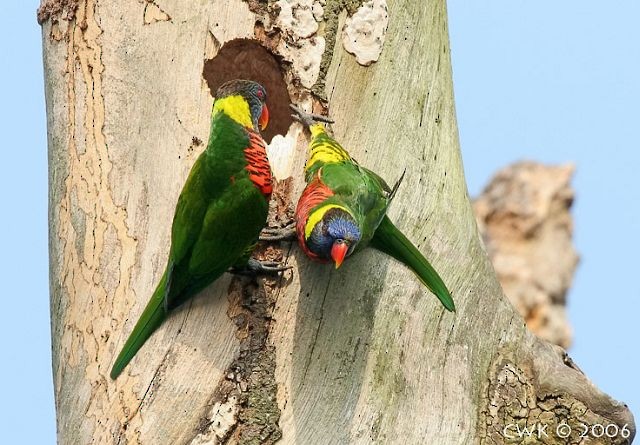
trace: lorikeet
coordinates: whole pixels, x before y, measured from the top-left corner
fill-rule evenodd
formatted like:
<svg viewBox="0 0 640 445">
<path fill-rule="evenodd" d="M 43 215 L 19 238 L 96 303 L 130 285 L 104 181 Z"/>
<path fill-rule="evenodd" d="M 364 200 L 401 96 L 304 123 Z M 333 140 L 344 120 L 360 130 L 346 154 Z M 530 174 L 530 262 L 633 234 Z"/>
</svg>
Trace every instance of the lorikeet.
<svg viewBox="0 0 640 445">
<path fill-rule="evenodd" d="M 445 308 L 451 311 L 455 310 L 453 299 L 443 281 L 427 260 L 390 220 L 385 214 L 403 177 L 392 188 L 377 174 L 359 165 L 338 142 L 328 135 L 323 125 L 315 121 L 321 120 L 328 122 L 325 117 L 306 114 L 294 106 L 290 106 L 296 113 L 295 117 L 310 129 L 311 135 L 309 158 L 305 166 L 305 176 L 307 184 L 298 202 L 295 217 L 298 242 L 308 257 L 321 262 L 333 261 L 337 269 L 347 257 L 370 246 L 394 258 L 409 267 L 429 290 L 437 296 Z"/>
<path fill-rule="evenodd" d="M 265 128 L 269 118 L 265 89 L 257 83 L 245 80 L 234 80 L 224 84 L 216 91 L 208 145 L 193 166 L 180 194 L 176 207 L 171 232 L 171 245 L 166 268 L 151 298 L 114 364 L 110 376 L 115 379 L 144 343 L 166 318 L 169 312 L 195 295 L 231 268 L 259 271 L 277 271 L 282 269 L 262 264 L 249 258 L 267 218 L 268 204 L 272 190 L 272 175 L 265 148 L 265 142 L 258 131 Z"/>
</svg>

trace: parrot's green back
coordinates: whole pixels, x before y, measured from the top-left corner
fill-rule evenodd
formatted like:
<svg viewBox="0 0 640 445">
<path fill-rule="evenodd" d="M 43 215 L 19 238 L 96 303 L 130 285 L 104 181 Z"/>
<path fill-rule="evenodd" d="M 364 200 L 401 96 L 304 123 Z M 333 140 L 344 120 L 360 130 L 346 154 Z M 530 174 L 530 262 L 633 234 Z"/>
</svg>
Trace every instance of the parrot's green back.
<svg viewBox="0 0 640 445">
<path fill-rule="evenodd" d="M 391 198 L 390 189 L 386 183 L 377 175 L 366 168 L 362 167 L 352 160 L 338 163 L 328 163 L 323 166 L 320 173 L 323 183 L 335 194 L 324 202 L 337 204 L 348 208 L 360 226 L 362 237 L 357 249 L 360 250 L 366 246 L 373 236 L 375 231 L 385 215 Z"/>
<path fill-rule="evenodd" d="M 178 200 L 173 220 L 171 235 L 171 247 L 166 269 L 151 298 L 114 364 L 110 376 L 115 379 L 135 355 L 140 348 L 165 319 L 169 311 L 183 303 L 206 287 L 231 267 L 244 265 L 266 222 L 269 196 L 271 192 L 271 175 L 262 139 L 222 111 L 216 112 L 215 106 L 208 146 L 195 162 Z M 248 152 L 254 158 L 264 153 L 264 159 L 248 169 Z M 224 109 L 224 98 L 219 106 Z"/>
</svg>

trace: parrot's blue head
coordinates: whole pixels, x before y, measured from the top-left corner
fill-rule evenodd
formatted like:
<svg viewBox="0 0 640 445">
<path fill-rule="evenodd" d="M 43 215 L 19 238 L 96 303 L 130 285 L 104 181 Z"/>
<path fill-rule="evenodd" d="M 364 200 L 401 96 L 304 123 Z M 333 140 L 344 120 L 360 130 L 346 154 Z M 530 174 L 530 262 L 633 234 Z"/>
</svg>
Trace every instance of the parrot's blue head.
<svg viewBox="0 0 640 445">
<path fill-rule="evenodd" d="M 247 116 L 255 129 L 266 129 L 269 119 L 269 112 L 266 104 L 267 98 L 266 90 L 263 86 L 256 82 L 248 80 L 231 80 L 221 85 L 218 89 L 215 96 L 214 109 L 217 101 L 224 104 L 218 106 L 225 108 L 225 112 L 235 119 L 241 122 L 244 121 L 241 109 L 246 110 L 247 104 L 250 116 Z M 241 102 L 237 102 L 233 100 L 221 101 L 226 98 L 240 98 Z"/>
<path fill-rule="evenodd" d="M 361 238 L 361 231 L 355 219 L 345 208 L 336 206 L 327 206 L 328 209 L 322 207 L 316 210 L 322 216 L 314 223 L 314 215 L 311 214 L 308 222 L 314 224 L 310 233 L 306 238 L 306 244 L 309 250 L 323 260 L 334 261 L 336 268 L 340 267 L 345 258 L 351 254 L 357 245 Z"/>
</svg>

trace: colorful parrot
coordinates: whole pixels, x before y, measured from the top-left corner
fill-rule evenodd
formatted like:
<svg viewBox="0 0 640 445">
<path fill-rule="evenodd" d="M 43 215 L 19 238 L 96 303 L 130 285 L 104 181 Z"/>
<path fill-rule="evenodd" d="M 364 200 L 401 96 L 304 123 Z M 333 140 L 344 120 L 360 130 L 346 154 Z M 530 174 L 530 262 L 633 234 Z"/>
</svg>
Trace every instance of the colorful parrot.
<svg viewBox="0 0 640 445">
<path fill-rule="evenodd" d="M 308 127 L 311 133 L 310 154 L 305 166 L 305 177 L 307 184 L 298 202 L 295 214 L 297 239 L 305 254 L 316 261 L 325 262 L 333 261 L 337 269 L 347 257 L 370 246 L 394 258 L 409 267 L 429 290 L 436 295 L 447 310 L 455 311 L 454 302 L 444 282 L 426 259 L 390 220 L 386 214 L 389 205 L 403 177 L 392 188 L 377 174 L 359 165 L 338 142 L 328 135 L 323 125 L 315 121 L 331 122 L 322 116 L 310 115 L 292 105 L 296 119 Z"/>
<path fill-rule="evenodd" d="M 171 233 L 171 245 L 166 268 L 151 298 L 114 364 L 110 374 L 112 380 L 118 376 L 144 343 L 166 318 L 169 312 L 195 295 L 231 268 L 239 271 L 276 272 L 284 269 L 271 264 L 261 263 L 249 257 L 266 222 L 272 186 L 272 175 L 265 148 L 265 143 L 258 130 L 265 130 L 269 117 L 265 90 L 260 84 L 245 80 L 234 80 L 221 85 L 215 95 L 208 145 L 195 162 L 183 187 L 176 206 Z"/>
</svg>

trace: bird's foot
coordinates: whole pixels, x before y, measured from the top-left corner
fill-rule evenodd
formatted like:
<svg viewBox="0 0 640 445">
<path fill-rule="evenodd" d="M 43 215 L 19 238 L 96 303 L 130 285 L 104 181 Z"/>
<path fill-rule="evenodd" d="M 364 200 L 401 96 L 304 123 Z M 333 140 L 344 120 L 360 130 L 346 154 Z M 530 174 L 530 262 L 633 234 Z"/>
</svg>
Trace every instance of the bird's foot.
<svg viewBox="0 0 640 445">
<path fill-rule="evenodd" d="M 261 233 L 259 237 L 259 241 L 294 241 L 296 238 L 296 234 L 295 223 L 279 228 L 265 228 Z"/>
<path fill-rule="evenodd" d="M 276 275 L 281 272 L 292 269 L 292 266 L 284 265 L 280 263 L 271 261 L 261 261 L 251 258 L 244 267 L 232 267 L 229 271 L 229 273 L 246 276 L 269 275 Z"/>
<path fill-rule="evenodd" d="M 293 118 L 301 123 L 307 127 L 311 126 L 318 122 L 330 123 L 334 123 L 333 120 L 325 116 L 314 114 L 307 113 L 298 107 L 290 103 L 290 108 L 295 112 L 292 115 Z"/>
</svg>

